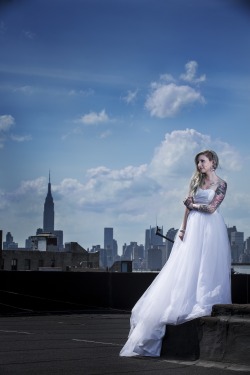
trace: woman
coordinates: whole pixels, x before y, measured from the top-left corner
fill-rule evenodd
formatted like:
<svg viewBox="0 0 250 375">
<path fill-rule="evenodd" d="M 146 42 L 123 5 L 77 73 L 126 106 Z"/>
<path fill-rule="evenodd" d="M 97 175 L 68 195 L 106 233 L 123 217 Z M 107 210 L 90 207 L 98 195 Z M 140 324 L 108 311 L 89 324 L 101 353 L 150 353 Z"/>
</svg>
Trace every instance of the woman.
<svg viewBox="0 0 250 375">
<path fill-rule="evenodd" d="M 128 339 L 121 351 L 119 356 L 160 356 L 162 340 L 165 333 L 166 324 L 180 324 L 199 317 L 210 315 L 214 304 L 224 304 L 231 303 L 231 292 L 230 277 L 231 261 L 230 248 L 226 226 L 222 217 L 217 210 L 226 195 L 227 183 L 214 173 L 219 163 L 217 154 L 213 151 L 207 150 L 199 153 L 195 158 L 196 170 L 191 180 L 189 195 L 184 201 L 185 211 L 183 222 L 173 247 L 170 257 L 161 271 L 133 308 L 130 320 L 131 327 Z"/>
</svg>

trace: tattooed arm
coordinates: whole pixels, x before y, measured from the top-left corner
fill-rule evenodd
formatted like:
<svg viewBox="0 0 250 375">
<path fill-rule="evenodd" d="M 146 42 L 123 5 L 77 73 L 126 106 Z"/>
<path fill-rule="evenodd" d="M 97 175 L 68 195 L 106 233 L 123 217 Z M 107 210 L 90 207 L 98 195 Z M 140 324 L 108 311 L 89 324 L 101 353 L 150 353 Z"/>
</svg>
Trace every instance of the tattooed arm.
<svg viewBox="0 0 250 375">
<path fill-rule="evenodd" d="M 215 189 L 215 194 L 213 199 L 210 204 L 207 205 L 203 204 L 196 204 L 187 199 L 185 203 L 184 203 L 189 209 L 193 210 L 193 209 L 201 212 L 210 213 L 210 214 L 214 212 L 219 206 L 222 202 L 226 194 L 227 187 L 227 183 L 225 181 L 221 180 L 216 190 Z"/>
</svg>

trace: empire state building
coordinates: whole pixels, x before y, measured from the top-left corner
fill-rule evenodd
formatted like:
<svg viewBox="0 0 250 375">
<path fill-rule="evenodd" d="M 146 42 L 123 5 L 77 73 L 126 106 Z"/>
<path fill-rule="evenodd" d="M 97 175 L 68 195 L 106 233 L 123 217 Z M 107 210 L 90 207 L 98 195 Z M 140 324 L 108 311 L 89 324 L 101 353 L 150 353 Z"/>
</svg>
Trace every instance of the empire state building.
<svg viewBox="0 0 250 375">
<path fill-rule="evenodd" d="M 54 233 L 54 205 L 53 198 L 51 192 L 50 173 L 49 176 L 48 190 L 44 205 L 43 222 L 43 231 L 46 233 L 51 232 L 49 233 Z"/>
</svg>

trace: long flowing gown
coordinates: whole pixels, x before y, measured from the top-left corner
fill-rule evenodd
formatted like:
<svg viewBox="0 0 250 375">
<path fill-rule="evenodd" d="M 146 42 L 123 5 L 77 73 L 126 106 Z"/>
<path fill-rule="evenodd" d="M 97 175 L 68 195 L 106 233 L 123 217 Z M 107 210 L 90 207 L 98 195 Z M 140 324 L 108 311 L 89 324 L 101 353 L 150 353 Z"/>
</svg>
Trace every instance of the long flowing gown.
<svg viewBox="0 0 250 375">
<path fill-rule="evenodd" d="M 128 339 L 121 351 L 119 356 L 160 356 L 162 341 L 167 324 L 180 324 L 199 317 L 210 315 L 213 304 L 224 304 L 231 303 L 231 257 L 229 241 L 226 226 L 223 218 L 218 210 L 211 214 L 193 210 L 189 213 L 186 230 L 186 234 L 182 242 L 177 236 L 168 260 L 160 272 L 133 308 L 130 320 L 130 330 Z M 211 189 L 204 190 L 199 187 L 194 198 L 194 203 L 209 204 L 215 195 L 215 191 Z"/>
</svg>

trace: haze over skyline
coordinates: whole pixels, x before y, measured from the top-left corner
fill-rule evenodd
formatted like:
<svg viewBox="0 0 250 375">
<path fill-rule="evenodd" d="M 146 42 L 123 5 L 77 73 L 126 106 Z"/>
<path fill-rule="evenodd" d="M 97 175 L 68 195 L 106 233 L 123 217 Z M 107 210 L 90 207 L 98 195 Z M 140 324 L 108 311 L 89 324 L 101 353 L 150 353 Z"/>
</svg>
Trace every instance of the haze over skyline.
<svg viewBox="0 0 250 375">
<path fill-rule="evenodd" d="M 202 149 L 213 149 L 218 153 L 221 165 L 217 174 L 228 182 L 227 196 L 220 209 L 228 226 L 236 225 L 238 231 L 243 231 L 246 237 L 250 236 L 249 149 L 250 49 L 250 9 L 247 1 L 225 0 L 93 0 L 9 0 L 0 3 L 0 185 L 1 227 L 4 237 L 9 230 L 21 247 L 27 237 L 34 234 L 37 228 L 42 227 L 43 206 L 47 191 L 49 170 L 51 174 L 52 193 L 55 205 L 55 229 L 64 230 L 64 242 L 76 241 L 85 248 L 98 244 L 103 245 L 103 227 L 113 227 L 120 254 L 123 243 L 133 241 L 144 244 L 145 229 L 157 224 L 164 227 L 164 232 L 181 224 L 184 207 L 182 201 L 187 194 L 189 181 L 194 169 L 194 155 Z"/>
</svg>

